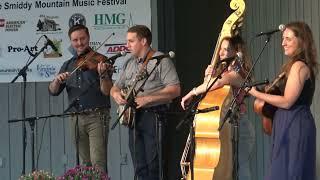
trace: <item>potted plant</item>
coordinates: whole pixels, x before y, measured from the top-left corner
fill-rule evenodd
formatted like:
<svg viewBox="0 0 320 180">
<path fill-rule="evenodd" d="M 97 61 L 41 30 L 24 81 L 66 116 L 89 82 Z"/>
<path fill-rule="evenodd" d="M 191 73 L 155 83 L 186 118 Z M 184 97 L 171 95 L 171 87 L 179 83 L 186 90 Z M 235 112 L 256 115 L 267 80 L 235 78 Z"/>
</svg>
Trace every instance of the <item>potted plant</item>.
<svg viewBox="0 0 320 180">
<path fill-rule="evenodd" d="M 55 180 L 55 177 L 51 174 L 45 171 L 41 170 L 39 171 L 35 171 L 30 174 L 21 176 L 19 179 L 20 180 Z"/>
<path fill-rule="evenodd" d="M 109 179 L 106 173 L 103 171 L 97 166 L 84 165 L 81 165 L 77 166 L 68 170 L 64 175 L 57 178 L 59 180 L 109 180 Z"/>
</svg>

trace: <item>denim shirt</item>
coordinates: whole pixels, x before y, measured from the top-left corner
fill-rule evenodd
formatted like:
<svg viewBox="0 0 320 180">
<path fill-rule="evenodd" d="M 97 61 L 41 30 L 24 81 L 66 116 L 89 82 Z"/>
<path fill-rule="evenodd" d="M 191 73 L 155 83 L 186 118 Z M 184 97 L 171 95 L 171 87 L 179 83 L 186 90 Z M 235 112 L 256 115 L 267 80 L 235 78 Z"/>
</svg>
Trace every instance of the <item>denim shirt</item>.
<svg viewBox="0 0 320 180">
<path fill-rule="evenodd" d="M 95 70 L 89 70 L 83 71 L 80 68 L 67 79 L 65 83 L 61 84 L 57 93 L 50 93 L 51 95 L 56 96 L 60 94 L 65 87 L 68 95 L 69 104 L 75 104 L 69 111 L 73 112 L 76 111 L 92 109 L 97 108 L 110 108 L 110 96 L 106 96 L 101 92 L 100 87 L 99 73 Z M 77 57 L 75 56 L 64 63 L 60 69 L 59 74 L 65 72 L 72 72 L 76 67 L 76 63 Z"/>
</svg>

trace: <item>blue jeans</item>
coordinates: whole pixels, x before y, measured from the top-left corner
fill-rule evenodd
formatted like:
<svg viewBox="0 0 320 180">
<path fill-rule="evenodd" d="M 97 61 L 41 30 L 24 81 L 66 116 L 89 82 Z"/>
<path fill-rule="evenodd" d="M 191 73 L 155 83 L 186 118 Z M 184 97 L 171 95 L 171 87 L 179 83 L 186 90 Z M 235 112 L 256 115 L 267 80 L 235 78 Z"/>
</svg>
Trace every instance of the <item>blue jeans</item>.
<svg viewBox="0 0 320 180">
<path fill-rule="evenodd" d="M 158 150 L 159 141 L 158 143 L 157 121 L 155 112 L 141 111 L 136 112 L 136 121 L 134 129 L 129 129 L 129 145 L 133 163 L 134 164 L 135 174 L 139 180 L 159 180 L 159 157 Z M 165 118 L 160 117 L 163 123 L 162 130 L 162 138 L 164 135 L 165 129 Z"/>
</svg>

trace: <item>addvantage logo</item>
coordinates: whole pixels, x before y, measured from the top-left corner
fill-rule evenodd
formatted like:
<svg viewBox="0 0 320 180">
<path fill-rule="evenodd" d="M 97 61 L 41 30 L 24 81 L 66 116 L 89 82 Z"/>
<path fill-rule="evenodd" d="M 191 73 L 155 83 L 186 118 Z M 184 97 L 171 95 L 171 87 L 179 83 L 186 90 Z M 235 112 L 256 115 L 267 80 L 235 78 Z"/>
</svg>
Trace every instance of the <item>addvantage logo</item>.
<svg viewBox="0 0 320 180">
<path fill-rule="evenodd" d="M 106 44 L 104 45 L 106 49 L 106 54 L 113 54 L 118 53 L 122 51 L 130 52 L 129 51 L 129 50 L 127 46 L 126 47 L 126 43 L 121 43 L 117 44 Z"/>
</svg>

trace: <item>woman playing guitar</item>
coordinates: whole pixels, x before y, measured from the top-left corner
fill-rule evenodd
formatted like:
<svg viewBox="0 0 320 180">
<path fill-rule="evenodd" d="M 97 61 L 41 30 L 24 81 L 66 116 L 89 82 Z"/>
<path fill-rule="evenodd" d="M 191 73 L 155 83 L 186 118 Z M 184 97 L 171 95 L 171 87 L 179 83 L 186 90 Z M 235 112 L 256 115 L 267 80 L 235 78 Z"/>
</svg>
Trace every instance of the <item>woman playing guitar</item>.
<svg viewBox="0 0 320 180">
<path fill-rule="evenodd" d="M 282 36 L 282 44 L 284 52 L 287 58 L 287 62 L 283 66 L 282 70 L 286 75 L 284 81 L 284 86 L 280 87 L 281 95 L 275 95 L 258 92 L 254 87 L 248 92 L 253 96 L 266 102 L 278 108 L 275 113 L 273 120 L 272 132 L 271 136 L 272 140 L 271 146 L 270 165 L 266 175 L 265 180 L 282 179 L 310 180 L 316 179 L 316 130 L 315 121 L 312 115 L 310 108 L 315 90 L 316 75 L 318 71 L 317 53 L 312 33 L 310 28 L 305 22 L 292 22 L 287 24 Z"/>
</svg>

